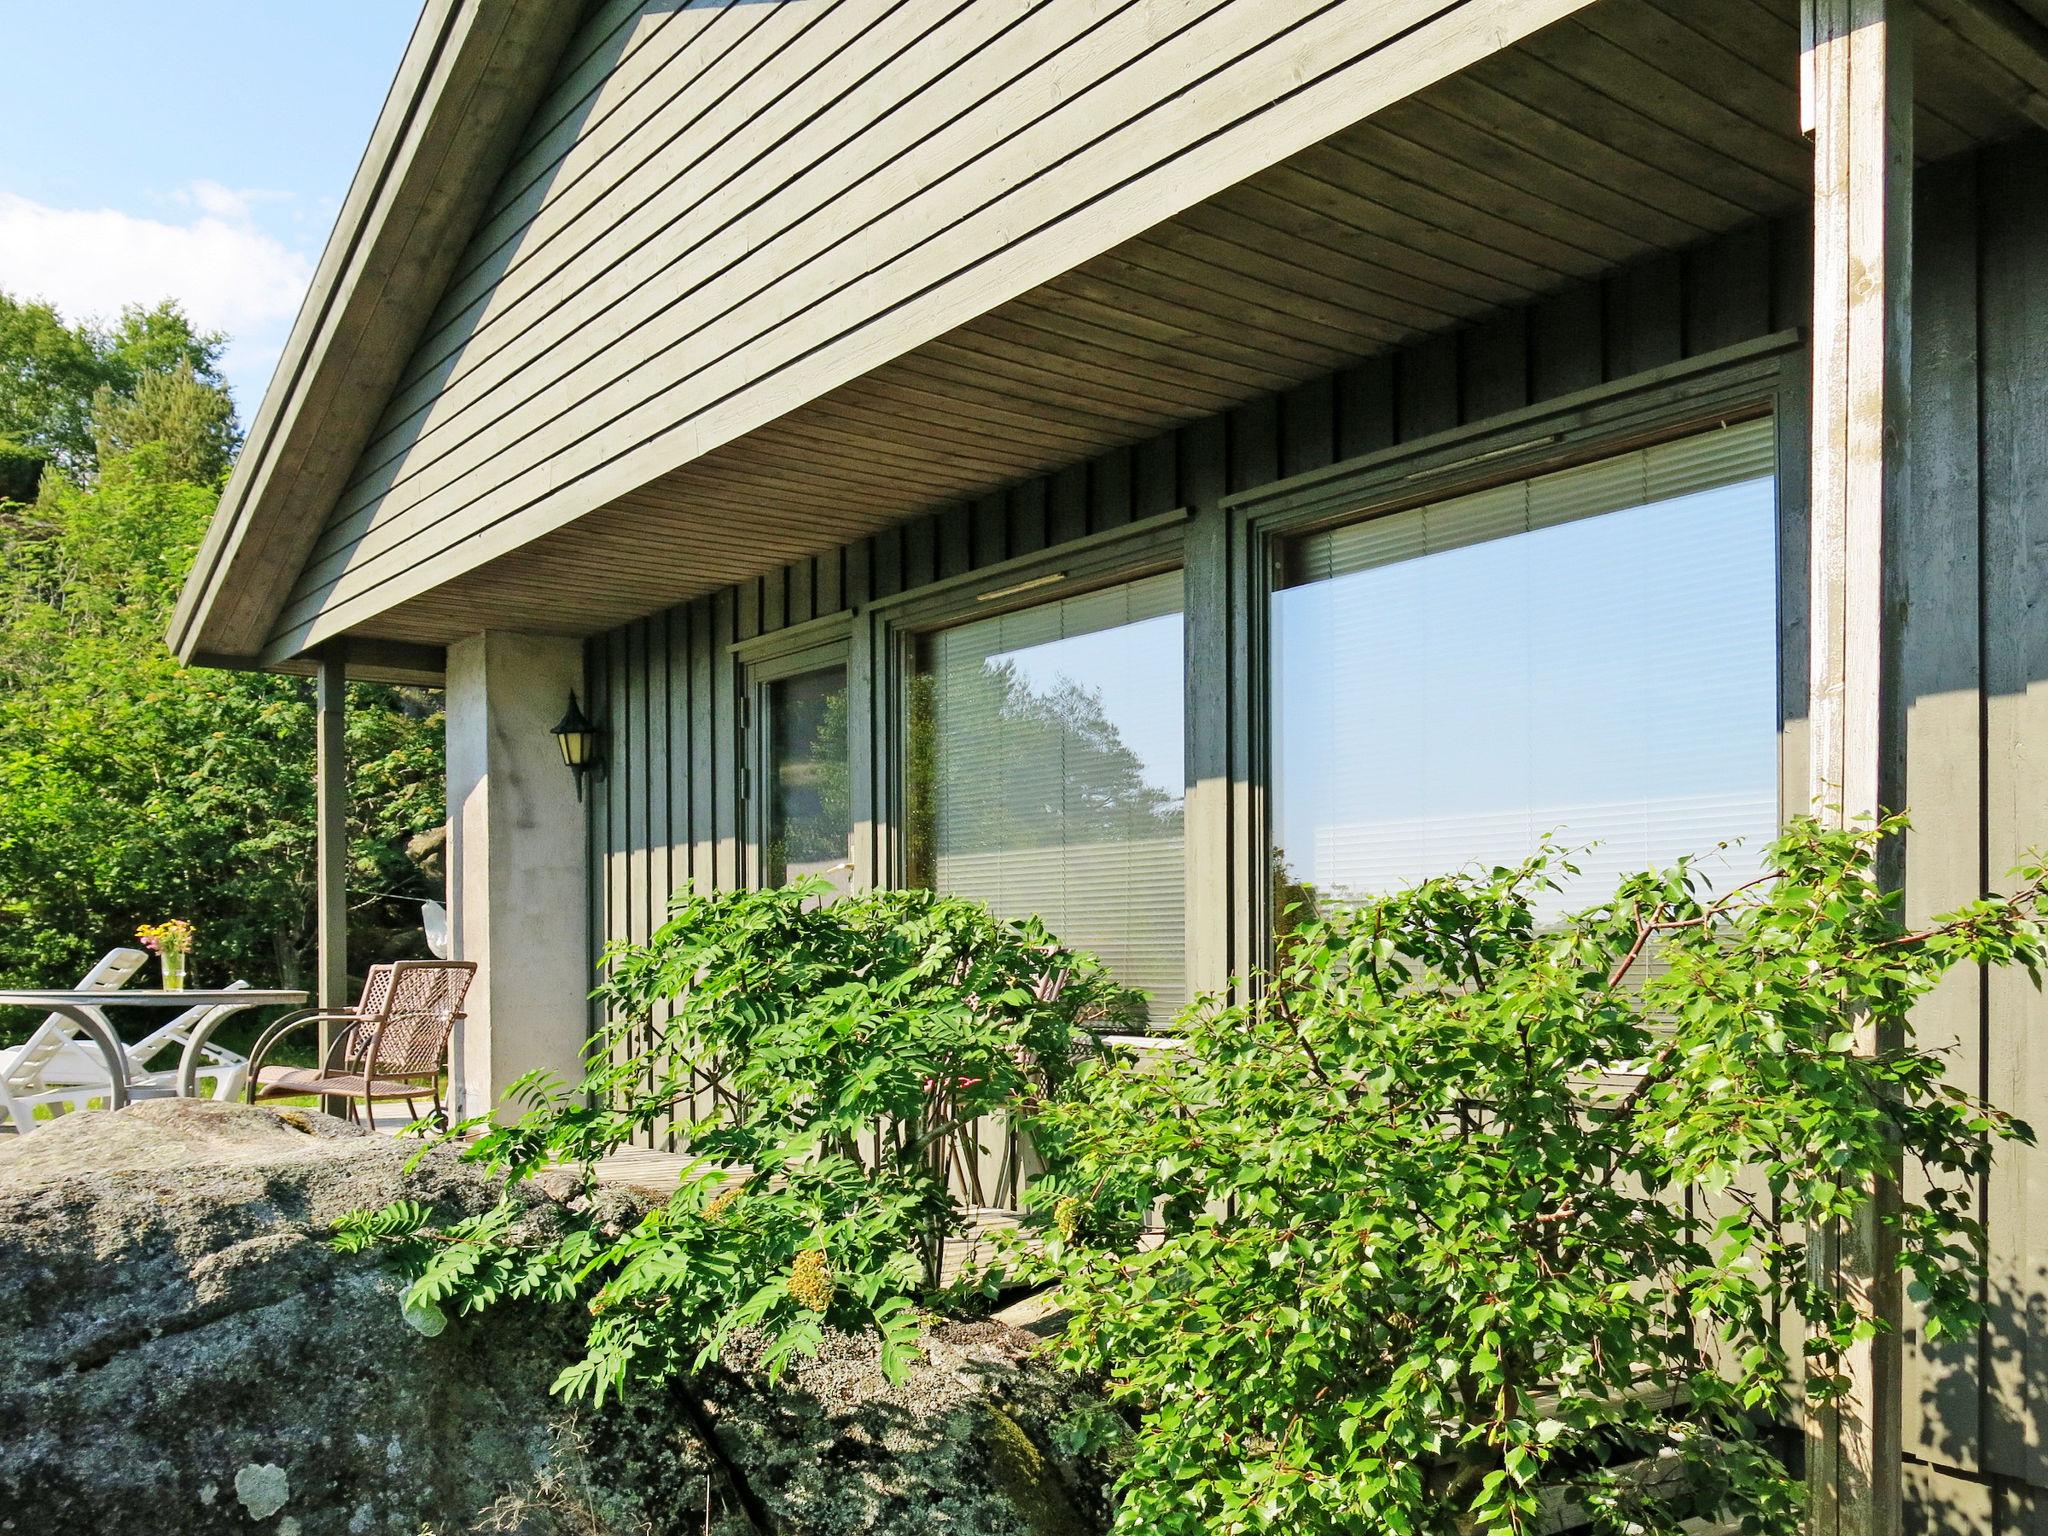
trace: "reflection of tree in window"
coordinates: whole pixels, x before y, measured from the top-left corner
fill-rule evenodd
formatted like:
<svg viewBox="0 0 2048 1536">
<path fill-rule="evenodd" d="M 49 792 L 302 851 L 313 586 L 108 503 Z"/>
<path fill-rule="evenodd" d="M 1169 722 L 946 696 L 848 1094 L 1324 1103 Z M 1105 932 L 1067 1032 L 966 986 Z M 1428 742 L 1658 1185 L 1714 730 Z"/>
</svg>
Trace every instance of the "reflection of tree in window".
<svg viewBox="0 0 2048 1536">
<path fill-rule="evenodd" d="M 941 791 L 934 774 L 933 677 L 921 672 L 912 683 L 910 866 L 915 877 L 931 871 L 933 858 L 955 845 L 974 848 L 1023 848 L 1180 835 L 1183 818 L 1183 799 L 1145 780 L 1143 765 L 1106 714 L 1100 692 L 1064 678 L 1048 692 L 1034 691 L 1009 661 L 991 660 L 979 672 L 980 687 L 951 701 L 948 733 L 1000 741 L 1005 757 L 1059 766 L 1056 793 L 1032 794 L 1054 782 L 1033 774 L 1012 794 L 972 794 L 956 782 L 942 838 L 933 816 Z"/>
<path fill-rule="evenodd" d="M 768 686 L 769 773 L 764 882 L 778 885 L 807 874 L 824 874 L 845 890 L 851 826 L 846 673 L 835 666 L 776 681 Z"/>
<path fill-rule="evenodd" d="M 1179 576 L 1175 573 L 926 636 L 920 640 L 908 697 L 906 864 L 912 882 L 980 898 L 1003 916 L 1039 915 L 1062 940 L 1098 954 L 1126 984 L 1150 994 L 1155 1019 L 1184 1002 L 1183 693 Z"/>
</svg>

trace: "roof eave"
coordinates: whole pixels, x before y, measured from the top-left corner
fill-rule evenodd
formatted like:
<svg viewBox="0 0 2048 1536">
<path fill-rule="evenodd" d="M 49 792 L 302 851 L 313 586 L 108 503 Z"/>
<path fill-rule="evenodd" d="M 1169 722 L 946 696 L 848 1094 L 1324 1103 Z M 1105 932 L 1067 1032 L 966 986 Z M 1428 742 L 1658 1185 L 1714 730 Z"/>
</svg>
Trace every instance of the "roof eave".
<svg viewBox="0 0 2048 1536">
<path fill-rule="evenodd" d="M 298 568 L 343 486 L 439 298 L 585 7 L 553 0 L 427 0 L 288 341 L 176 607 L 166 640 L 181 660 L 195 664 L 256 663 Z"/>
</svg>

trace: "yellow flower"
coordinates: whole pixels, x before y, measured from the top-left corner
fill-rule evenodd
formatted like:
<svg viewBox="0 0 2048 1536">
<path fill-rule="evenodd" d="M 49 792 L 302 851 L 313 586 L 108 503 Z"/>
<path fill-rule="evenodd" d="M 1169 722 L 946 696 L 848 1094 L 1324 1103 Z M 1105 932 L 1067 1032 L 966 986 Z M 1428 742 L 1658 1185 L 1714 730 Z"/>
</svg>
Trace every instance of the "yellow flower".
<svg viewBox="0 0 2048 1536">
<path fill-rule="evenodd" d="M 723 1216 L 741 1197 L 742 1191 L 740 1186 L 735 1185 L 722 1191 L 709 1201 L 702 1211 L 702 1219 L 709 1224 L 716 1224 Z"/>
<path fill-rule="evenodd" d="M 137 928 L 137 936 L 150 949 L 159 955 L 176 956 L 189 953 L 195 934 L 195 926 L 187 919 L 173 918 L 160 923 L 144 923 Z"/>
<path fill-rule="evenodd" d="M 799 1254 L 793 1264 L 787 1287 L 790 1296 L 809 1311 L 821 1314 L 828 1310 L 834 1295 L 834 1284 L 828 1256 L 822 1249 L 809 1249 Z"/>
<path fill-rule="evenodd" d="M 1062 1239 L 1071 1242 L 1081 1230 L 1087 1212 L 1084 1202 L 1076 1196 L 1066 1196 L 1057 1201 L 1054 1210 L 1054 1223 Z"/>
</svg>

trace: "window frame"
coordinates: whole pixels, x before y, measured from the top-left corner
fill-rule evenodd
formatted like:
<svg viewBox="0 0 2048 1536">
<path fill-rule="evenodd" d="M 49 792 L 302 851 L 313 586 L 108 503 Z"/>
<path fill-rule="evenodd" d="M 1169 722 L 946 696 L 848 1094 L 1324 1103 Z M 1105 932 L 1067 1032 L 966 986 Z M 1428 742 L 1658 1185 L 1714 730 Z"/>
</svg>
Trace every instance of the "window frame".
<svg viewBox="0 0 2048 1536">
<path fill-rule="evenodd" d="M 1232 680 L 1233 756 L 1248 767 L 1244 812 L 1225 833 L 1237 872 L 1231 896 L 1246 926 L 1252 966 L 1270 962 L 1274 935 L 1271 885 L 1265 875 L 1273 844 L 1274 759 L 1271 614 L 1289 544 L 1306 534 L 1388 515 L 1760 417 L 1772 419 L 1775 447 L 1778 781 L 1779 819 L 1803 796 L 1805 747 L 1787 710 L 1803 708 L 1806 664 L 1804 566 L 1804 445 L 1796 393 L 1803 380 L 1797 336 L 1787 334 L 1645 377 L 1618 382 L 1223 496 L 1237 578 L 1232 588 L 1246 616 L 1244 674 Z M 1190 673 L 1203 661 L 1190 651 Z"/>
<path fill-rule="evenodd" d="M 746 889 L 763 889 L 768 835 L 771 733 L 768 728 L 770 688 L 786 679 L 837 665 L 845 674 L 850 710 L 854 707 L 853 616 L 843 612 L 735 644 L 731 649 L 740 718 L 735 736 L 740 842 L 740 885 Z M 849 732 L 849 773 L 857 781 L 860 769 Z M 858 845 L 858 809 L 850 813 L 849 842 Z M 859 860 L 856 853 L 854 879 L 860 880 Z"/>
</svg>

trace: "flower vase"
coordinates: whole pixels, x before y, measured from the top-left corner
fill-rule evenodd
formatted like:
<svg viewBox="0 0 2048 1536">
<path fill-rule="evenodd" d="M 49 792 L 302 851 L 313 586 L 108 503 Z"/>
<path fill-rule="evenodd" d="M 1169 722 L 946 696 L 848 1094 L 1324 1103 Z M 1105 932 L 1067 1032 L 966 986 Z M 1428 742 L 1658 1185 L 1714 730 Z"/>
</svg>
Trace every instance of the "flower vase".
<svg viewBox="0 0 2048 1536">
<path fill-rule="evenodd" d="M 161 965 L 163 986 L 165 990 L 184 990 L 186 981 L 187 956 L 181 953 L 177 954 L 166 953 L 161 956 Z"/>
</svg>

